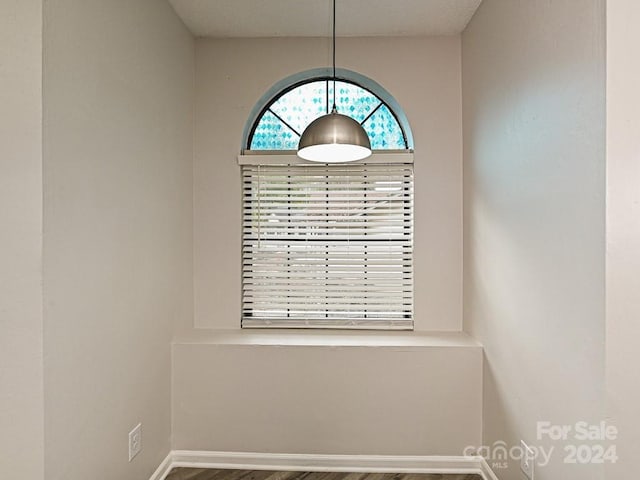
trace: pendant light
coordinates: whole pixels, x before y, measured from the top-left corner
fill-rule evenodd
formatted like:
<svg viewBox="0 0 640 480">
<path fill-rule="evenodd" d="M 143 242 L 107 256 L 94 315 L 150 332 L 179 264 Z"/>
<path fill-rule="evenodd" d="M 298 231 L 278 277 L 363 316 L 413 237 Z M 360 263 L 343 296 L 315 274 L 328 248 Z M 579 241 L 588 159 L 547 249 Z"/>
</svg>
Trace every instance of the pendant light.
<svg viewBox="0 0 640 480">
<path fill-rule="evenodd" d="M 362 126 L 354 118 L 337 113 L 336 102 L 336 23 L 336 0 L 333 0 L 333 31 L 332 35 L 333 43 L 333 106 L 331 112 L 318 118 L 309 124 L 301 136 L 298 147 L 298 156 L 306 160 L 323 163 L 337 163 L 354 161 L 364 159 L 371 155 L 371 149 L 369 137 Z"/>
</svg>

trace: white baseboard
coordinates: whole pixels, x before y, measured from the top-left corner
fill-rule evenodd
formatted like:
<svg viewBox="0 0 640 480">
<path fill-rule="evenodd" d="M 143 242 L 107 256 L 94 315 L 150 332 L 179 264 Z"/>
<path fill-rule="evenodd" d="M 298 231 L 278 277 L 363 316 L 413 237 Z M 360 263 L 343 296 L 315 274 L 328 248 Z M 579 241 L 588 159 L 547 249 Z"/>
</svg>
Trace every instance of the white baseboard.
<svg viewBox="0 0 640 480">
<path fill-rule="evenodd" d="M 173 451 L 170 451 L 166 458 L 164 459 L 153 474 L 151 475 L 150 480 L 164 480 L 169 473 L 173 467 L 172 461 L 173 455 Z"/>
<path fill-rule="evenodd" d="M 406 473 L 471 474 L 478 474 L 485 480 L 498 480 L 485 460 L 478 456 L 390 456 L 368 455 L 323 455 L 223 452 L 174 450 L 169 453 L 167 457 L 153 474 L 149 480 L 164 480 L 172 468 L 179 467 L 264 470 L 301 471 Z"/>
<path fill-rule="evenodd" d="M 494 473 L 485 459 L 481 457 L 479 457 L 481 462 L 481 475 L 483 478 L 483 480 L 499 480 L 495 473 Z"/>
</svg>

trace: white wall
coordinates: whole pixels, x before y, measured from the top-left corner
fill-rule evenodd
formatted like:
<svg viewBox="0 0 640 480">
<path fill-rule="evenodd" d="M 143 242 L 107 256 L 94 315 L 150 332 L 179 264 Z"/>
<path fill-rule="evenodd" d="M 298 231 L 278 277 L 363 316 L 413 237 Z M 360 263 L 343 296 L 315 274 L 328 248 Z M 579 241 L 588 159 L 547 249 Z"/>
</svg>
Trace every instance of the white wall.
<svg viewBox="0 0 640 480">
<path fill-rule="evenodd" d="M 330 40 L 313 38 L 267 39 L 200 39 L 196 45 L 196 123 L 194 173 L 194 233 L 195 329 L 175 339 L 173 363 L 174 449 L 188 449 L 315 453 L 461 454 L 465 446 L 481 441 L 481 352 L 479 346 L 463 334 L 454 335 L 444 347 L 434 347 L 424 331 L 460 331 L 462 326 L 462 173 L 460 37 L 337 39 L 338 66 L 354 70 L 382 84 L 404 109 L 411 125 L 415 143 L 415 324 L 417 332 L 397 335 L 318 332 L 300 333 L 241 331 L 241 180 L 237 157 L 242 147 L 242 132 L 253 106 L 273 84 L 292 74 L 330 64 Z"/>
<path fill-rule="evenodd" d="M 243 342 L 243 336 L 224 336 L 226 340 L 208 343 L 197 337 L 177 340 L 173 348 L 173 447 L 177 449 L 288 453 L 410 455 L 461 455 L 466 447 L 480 444 L 482 399 L 482 349 L 476 342 L 453 335 L 431 339 L 423 344 L 382 338 L 331 338 L 332 345 L 302 333 L 294 340 L 289 336 L 262 334 L 260 342 Z"/>
<path fill-rule="evenodd" d="M 606 305 L 607 331 L 607 414 L 620 432 L 615 442 L 620 460 L 607 468 L 606 478 L 634 478 L 637 474 L 637 453 L 640 449 L 640 383 L 638 379 L 640 324 L 640 304 L 638 300 L 640 285 L 640 123 L 637 118 L 640 107 L 640 66 L 637 47 L 640 42 L 640 4 L 634 0 L 608 0 L 607 5 L 607 262 L 607 301 Z"/>
<path fill-rule="evenodd" d="M 194 59 L 193 39 L 165 0 L 108 1 L 98 0 L 58 0 L 44 3 L 44 237 L 45 467 L 47 480 L 101 479 L 136 480 L 148 478 L 170 449 L 170 340 L 176 324 L 189 323 L 192 306 L 192 119 Z M 143 425 L 143 452 L 128 464 L 127 434 L 140 420 Z"/>
<path fill-rule="evenodd" d="M 42 77 L 41 57 L 42 35 L 42 1 L 9 0 L 0 2 L 0 182 L 0 469 L 2 477 L 34 480 L 43 478 L 43 444 L 44 438 L 42 368 L 42 264 L 41 257 L 42 235 Z"/>
<path fill-rule="evenodd" d="M 465 200 L 465 305 L 465 328 L 483 344 L 485 351 L 483 419 L 485 445 L 502 439 L 511 447 L 523 439 L 531 444 L 557 448 L 550 465 L 537 471 L 536 479 L 601 479 L 601 465 L 564 465 L 564 443 L 536 439 L 536 421 L 570 424 L 580 420 L 595 422 L 602 419 L 604 385 L 605 125 L 605 73 L 604 2 L 600 0 L 555 0 L 549 3 L 526 0 L 484 0 L 463 35 L 463 76 Z M 509 471 L 497 470 L 501 480 L 521 479 L 517 462 L 512 462 Z"/>
<path fill-rule="evenodd" d="M 462 325 L 462 164 L 460 66 L 460 37 L 437 37 L 433 38 L 359 38 L 337 39 L 337 65 L 358 72 L 378 82 L 390 92 L 404 109 L 411 125 L 415 142 L 415 330 L 460 330 Z M 195 323 L 197 328 L 239 329 L 241 312 L 241 184 L 236 157 L 240 153 L 242 132 L 251 110 L 260 97 L 275 83 L 291 74 L 331 64 L 329 39 L 298 38 L 294 39 L 268 39 L 198 40 L 196 47 L 196 126 L 194 171 L 195 245 Z"/>
</svg>

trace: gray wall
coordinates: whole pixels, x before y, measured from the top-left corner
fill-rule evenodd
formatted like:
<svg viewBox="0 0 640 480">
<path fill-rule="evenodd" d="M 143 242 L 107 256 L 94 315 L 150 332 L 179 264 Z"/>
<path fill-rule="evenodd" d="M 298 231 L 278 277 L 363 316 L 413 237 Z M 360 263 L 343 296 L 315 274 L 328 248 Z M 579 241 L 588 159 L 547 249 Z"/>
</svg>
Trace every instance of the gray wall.
<svg viewBox="0 0 640 480">
<path fill-rule="evenodd" d="M 174 449 L 290 453 L 408 455 L 461 455 L 467 446 L 479 445 L 481 440 L 482 382 L 482 348 L 468 337 L 451 334 L 426 338 L 389 336 L 382 333 L 372 336 L 327 335 L 323 337 L 280 333 L 275 335 L 252 335 L 251 341 L 242 335 L 217 336 L 206 342 L 201 335 L 177 340 L 173 347 L 173 445 Z"/>
<path fill-rule="evenodd" d="M 463 34 L 464 223 L 464 326 L 485 348 L 483 420 L 485 445 L 501 440 L 513 447 L 522 439 L 532 445 L 556 448 L 550 465 L 537 471 L 536 479 L 601 479 L 601 465 L 564 465 L 564 443 L 536 438 L 537 421 L 569 425 L 581 420 L 595 422 L 603 419 L 604 371 L 605 140 L 605 46 L 604 0 L 561 0 L 535 3 L 529 0 L 485 0 Z M 518 462 L 511 462 L 509 470 L 496 470 L 502 480 L 520 479 Z"/>
<path fill-rule="evenodd" d="M 607 466 L 606 479 L 637 477 L 637 454 L 640 449 L 640 384 L 638 379 L 640 324 L 640 303 L 637 298 L 640 287 L 640 125 L 637 118 L 640 107 L 640 64 L 638 55 L 640 12 L 640 4 L 635 0 L 609 0 L 607 4 L 607 353 L 607 417 L 618 426 L 619 437 L 612 442 L 616 446 L 619 459 L 617 463 Z"/>
<path fill-rule="evenodd" d="M 57 0 L 44 3 L 44 238 L 45 464 L 47 480 L 105 479 L 138 480 L 149 477 L 170 450 L 171 426 L 170 342 L 175 325 L 191 319 L 192 289 L 192 94 L 194 65 L 192 37 L 165 0 L 108 1 L 96 0 Z M 140 420 L 143 425 L 143 451 L 128 464 L 127 434 Z"/>
<path fill-rule="evenodd" d="M 406 112 L 412 129 L 415 143 L 415 329 L 424 331 L 437 330 L 460 331 L 462 326 L 462 172 L 460 36 L 419 38 L 339 38 L 337 44 L 338 64 L 375 80 L 391 93 Z M 237 156 L 240 152 L 243 128 L 254 105 L 273 84 L 295 73 L 328 65 L 331 61 L 329 39 L 307 38 L 200 40 L 196 44 L 196 125 L 194 166 L 195 324 L 197 328 L 239 330 L 241 313 L 241 183 Z"/>
<path fill-rule="evenodd" d="M 0 291 L 0 470 L 2 477 L 34 480 L 43 478 L 43 433 L 42 298 L 42 82 L 41 51 L 42 43 L 42 2 L 33 0 L 7 0 L 0 3 Z"/>
<path fill-rule="evenodd" d="M 174 348 L 174 448 L 184 449 L 314 453 L 407 454 L 461 454 L 465 447 L 481 441 L 481 357 L 478 345 L 463 334 L 454 335 L 437 349 L 424 331 L 461 331 L 462 322 L 462 170 L 460 36 L 417 38 L 338 38 L 338 64 L 377 81 L 392 94 L 408 115 L 415 142 L 415 331 L 396 336 L 378 332 L 373 335 L 308 331 L 302 333 L 241 331 L 241 180 L 237 157 L 241 150 L 241 134 L 255 102 L 277 82 L 293 74 L 331 64 L 330 40 L 317 38 L 201 39 L 196 42 L 196 124 L 194 170 L 195 329 L 176 338 Z M 394 398 L 404 398 L 402 405 L 394 404 Z"/>
</svg>

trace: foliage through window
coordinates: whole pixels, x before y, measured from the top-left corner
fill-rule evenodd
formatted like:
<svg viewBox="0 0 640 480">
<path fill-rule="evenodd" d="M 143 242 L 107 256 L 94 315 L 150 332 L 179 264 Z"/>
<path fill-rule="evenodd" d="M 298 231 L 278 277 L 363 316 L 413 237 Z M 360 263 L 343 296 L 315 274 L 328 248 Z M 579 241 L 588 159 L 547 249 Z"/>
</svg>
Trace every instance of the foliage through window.
<svg viewBox="0 0 640 480">
<path fill-rule="evenodd" d="M 264 110 L 252 129 L 247 147 L 251 150 L 296 150 L 303 130 L 314 120 L 330 111 L 333 99 L 333 81 L 329 79 L 315 79 L 281 92 Z M 370 138 L 372 149 L 381 150 L 408 149 L 407 137 L 393 111 L 377 95 L 362 87 L 346 80 L 338 80 L 336 84 L 336 105 L 339 113 L 352 117 L 362 125 Z"/>
</svg>

